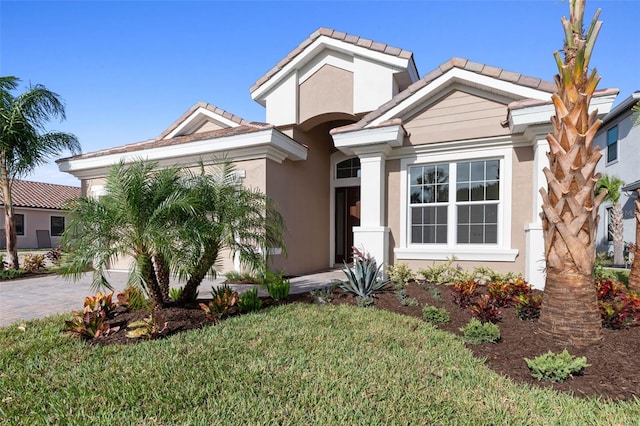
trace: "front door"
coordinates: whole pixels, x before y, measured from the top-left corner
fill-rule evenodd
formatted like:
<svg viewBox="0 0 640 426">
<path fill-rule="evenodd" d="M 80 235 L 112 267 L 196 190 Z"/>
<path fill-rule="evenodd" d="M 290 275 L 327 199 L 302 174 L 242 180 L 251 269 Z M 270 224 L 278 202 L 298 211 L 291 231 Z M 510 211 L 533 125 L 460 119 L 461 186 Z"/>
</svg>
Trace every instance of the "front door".
<svg viewBox="0 0 640 426">
<path fill-rule="evenodd" d="M 335 250 L 335 264 L 341 264 L 344 262 L 351 262 L 353 254 L 352 248 L 353 244 L 353 227 L 360 225 L 360 186 L 352 187 L 340 187 L 335 189 Z"/>
</svg>

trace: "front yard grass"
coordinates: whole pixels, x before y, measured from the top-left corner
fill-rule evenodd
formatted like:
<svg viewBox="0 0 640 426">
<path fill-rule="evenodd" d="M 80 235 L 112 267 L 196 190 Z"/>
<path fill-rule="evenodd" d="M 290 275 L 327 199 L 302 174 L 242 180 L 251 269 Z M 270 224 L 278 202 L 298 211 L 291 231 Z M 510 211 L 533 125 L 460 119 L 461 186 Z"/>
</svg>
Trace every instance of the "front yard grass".
<svg viewBox="0 0 640 426">
<path fill-rule="evenodd" d="M 214 326 L 175 335 L 166 339 L 122 346 L 102 346 L 86 344 L 62 333 L 64 315 L 26 323 L 25 332 L 16 324 L 0 330 L 0 424 L 245 424 L 492 424 L 569 424 L 635 424 L 640 416 L 640 401 L 609 403 L 594 399 L 581 399 L 554 391 L 519 385 L 489 370 L 465 348 L 459 337 L 438 330 L 426 322 L 380 310 L 347 306 L 290 305 L 232 318 Z"/>
</svg>

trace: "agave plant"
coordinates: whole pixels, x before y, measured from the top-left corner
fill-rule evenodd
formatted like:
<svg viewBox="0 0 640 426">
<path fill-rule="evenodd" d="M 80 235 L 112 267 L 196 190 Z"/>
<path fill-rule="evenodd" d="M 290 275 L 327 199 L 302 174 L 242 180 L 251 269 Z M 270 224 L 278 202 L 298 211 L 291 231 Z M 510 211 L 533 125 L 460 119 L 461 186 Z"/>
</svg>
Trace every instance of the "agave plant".
<svg viewBox="0 0 640 426">
<path fill-rule="evenodd" d="M 355 248 L 354 249 L 354 255 L 353 268 L 350 268 L 345 262 L 345 269 L 343 270 L 348 279 L 348 281 L 342 283 L 339 287 L 346 291 L 350 292 L 361 298 L 370 299 L 374 293 L 391 281 L 387 280 L 383 280 L 379 278 L 383 265 L 378 266 L 374 258 L 369 253 L 365 253 Z"/>
</svg>

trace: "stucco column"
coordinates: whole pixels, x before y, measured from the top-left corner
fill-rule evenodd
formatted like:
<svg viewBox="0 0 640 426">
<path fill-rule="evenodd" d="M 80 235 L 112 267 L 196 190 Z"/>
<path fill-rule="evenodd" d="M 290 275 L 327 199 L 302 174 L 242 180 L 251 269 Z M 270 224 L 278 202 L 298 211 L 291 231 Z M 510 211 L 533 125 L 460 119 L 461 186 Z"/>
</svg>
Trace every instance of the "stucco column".
<svg viewBox="0 0 640 426">
<path fill-rule="evenodd" d="M 385 226 L 385 219 L 384 215 L 386 195 L 385 174 L 385 156 L 383 152 L 365 154 L 360 156 L 361 166 L 361 225 L 353 228 L 354 236 L 354 247 L 365 250 L 374 256 L 379 265 L 382 261 L 386 265 L 388 261 L 388 254 L 389 228 Z"/>
<path fill-rule="evenodd" d="M 545 177 L 543 172 L 543 168 L 548 166 L 548 160 L 546 154 L 550 148 L 544 136 L 538 135 L 533 146 L 534 153 L 533 178 L 533 186 L 532 219 L 531 223 L 525 225 L 526 243 L 525 274 L 525 280 L 536 289 L 543 289 L 546 281 L 545 266 L 544 241 L 541 219 L 539 215 L 542 208 L 542 200 L 539 189 L 547 185 Z"/>
<path fill-rule="evenodd" d="M 399 119 L 390 120 L 385 126 L 368 129 L 346 130 L 333 129 L 331 133 L 336 147 L 347 155 L 357 155 L 361 162 L 361 211 L 360 226 L 353 228 L 354 238 L 354 246 L 363 249 L 374 256 L 379 266 L 382 262 L 387 266 L 389 259 L 389 228 L 385 226 L 386 188 L 385 164 L 387 155 L 392 148 L 401 146 L 404 137 L 406 133 Z"/>
</svg>

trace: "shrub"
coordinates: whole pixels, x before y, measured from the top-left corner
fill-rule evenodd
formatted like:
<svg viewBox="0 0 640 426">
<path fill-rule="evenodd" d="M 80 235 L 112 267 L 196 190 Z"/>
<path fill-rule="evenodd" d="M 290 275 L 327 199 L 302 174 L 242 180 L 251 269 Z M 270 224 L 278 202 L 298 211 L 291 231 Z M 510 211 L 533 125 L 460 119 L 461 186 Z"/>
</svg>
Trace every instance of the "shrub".
<svg viewBox="0 0 640 426">
<path fill-rule="evenodd" d="M 44 255 L 40 254 L 28 254 L 24 256 L 23 263 L 23 268 L 26 272 L 30 273 L 40 271 L 45 269 L 45 259 Z"/>
<path fill-rule="evenodd" d="M 199 305 L 203 310 L 208 318 L 216 322 L 220 319 L 229 314 L 231 310 L 238 303 L 238 293 L 225 284 L 220 287 L 212 287 L 212 293 L 213 299 L 208 304 L 200 303 Z"/>
<path fill-rule="evenodd" d="M 19 278 L 25 274 L 25 270 L 23 269 L 4 269 L 0 270 L 0 279 L 5 280 L 10 280 L 14 279 Z"/>
<path fill-rule="evenodd" d="M 451 288 L 454 294 L 454 298 L 453 299 L 455 303 L 464 308 L 468 306 L 471 302 L 474 297 L 475 297 L 478 285 L 475 280 L 469 280 L 465 281 L 456 282 Z"/>
<path fill-rule="evenodd" d="M 238 306 L 241 312 L 251 312 L 260 309 L 262 305 L 262 301 L 258 296 L 258 288 L 253 286 L 253 289 L 246 292 L 239 298 L 238 302 Z"/>
<path fill-rule="evenodd" d="M 419 303 L 416 298 L 411 298 L 407 297 L 406 292 L 404 289 L 396 291 L 396 296 L 403 306 L 419 306 Z"/>
<path fill-rule="evenodd" d="M 472 318 L 466 326 L 459 329 L 463 334 L 465 342 L 473 344 L 493 343 L 498 341 L 500 338 L 500 329 L 496 324 L 489 322 L 482 323 L 477 318 Z"/>
<path fill-rule="evenodd" d="M 349 280 L 340 284 L 340 288 L 346 291 L 354 294 L 358 297 L 367 299 L 372 297 L 375 292 L 379 290 L 387 284 L 390 280 L 382 280 L 378 278 L 383 265 L 378 266 L 375 260 L 370 254 L 362 252 L 354 247 L 354 255 L 353 268 L 348 267 L 345 263 L 345 268 L 343 271 Z"/>
<path fill-rule="evenodd" d="M 518 295 L 527 293 L 531 291 L 531 286 L 519 276 L 518 278 L 505 281 L 493 281 L 488 284 L 487 289 L 496 306 L 503 307 L 510 305 L 514 301 L 514 297 Z"/>
<path fill-rule="evenodd" d="M 596 284 L 599 309 L 604 327 L 614 329 L 621 329 L 636 326 L 640 326 L 640 296 L 632 291 L 628 291 L 625 286 L 613 280 L 600 278 Z"/>
<path fill-rule="evenodd" d="M 117 294 L 118 303 L 122 305 L 127 307 L 130 311 L 137 311 L 143 309 L 149 309 L 150 305 L 148 301 L 145 297 L 142 290 L 138 287 L 128 285 L 121 293 Z"/>
<path fill-rule="evenodd" d="M 65 320 L 65 324 L 68 331 L 72 334 L 85 339 L 97 338 L 105 336 L 118 331 L 120 327 L 118 326 L 111 328 L 106 322 L 107 316 L 104 310 L 93 311 L 90 306 L 85 306 L 82 311 L 76 311 L 72 312 L 72 320 Z"/>
<path fill-rule="evenodd" d="M 280 278 L 282 279 L 267 284 L 267 290 L 270 297 L 276 300 L 283 300 L 287 298 L 289 294 L 290 290 L 290 280 L 285 278 Z"/>
<path fill-rule="evenodd" d="M 388 274 L 391 281 L 395 283 L 398 288 L 401 288 L 407 285 L 408 282 L 416 279 L 416 275 L 409 267 L 407 263 L 400 262 L 395 265 L 388 266 Z"/>
<path fill-rule="evenodd" d="M 523 320 L 535 320 L 539 318 L 543 294 L 541 293 L 528 292 L 514 296 L 517 317 Z"/>
<path fill-rule="evenodd" d="M 482 323 L 487 322 L 496 323 L 502 319 L 502 312 L 497 309 L 489 295 L 486 294 L 479 297 L 477 301 L 468 305 L 468 309 L 474 317 L 478 318 Z"/>
<path fill-rule="evenodd" d="M 454 256 L 444 263 L 427 268 L 418 269 L 418 274 L 423 277 L 427 284 L 432 284 L 436 285 L 445 284 L 451 284 L 462 281 L 466 281 L 469 277 L 459 265 L 452 265 L 457 260 Z"/>
<path fill-rule="evenodd" d="M 525 358 L 527 365 L 532 372 L 532 376 L 538 380 L 548 380 L 557 382 L 561 382 L 572 376 L 581 372 L 584 368 L 588 366 L 586 357 L 582 357 L 576 358 L 570 355 L 565 348 L 562 353 L 556 354 L 550 351 L 537 357 L 532 360 Z"/>
<path fill-rule="evenodd" d="M 178 301 L 182 295 L 184 291 L 184 287 L 178 287 L 176 288 L 170 288 L 169 293 L 169 298 L 174 302 Z M 192 303 L 198 300 L 199 292 L 196 290 L 191 297 L 187 300 L 185 301 L 188 303 Z"/>
<path fill-rule="evenodd" d="M 62 250 L 60 246 L 56 246 L 58 247 L 53 248 L 46 253 L 45 256 L 48 259 L 56 266 L 60 266 L 61 261 L 62 257 Z"/>
<path fill-rule="evenodd" d="M 4 255 L 2 254 L 0 254 L 0 271 L 4 270 L 6 268 L 7 264 L 4 260 Z"/>
<path fill-rule="evenodd" d="M 99 292 L 95 295 L 86 297 L 84 301 L 84 307 L 82 311 L 76 311 L 72 312 L 72 320 L 65 320 L 65 324 L 69 332 L 75 335 L 86 339 L 103 337 L 119 330 L 120 326 L 111 327 L 105 322 L 115 307 L 115 305 L 112 301 L 113 292 L 106 294 Z"/>
<path fill-rule="evenodd" d="M 427 305 L 423 307 L 422 312 L 423 317 L 426 321 L 434 324 L 445 323 L 450 322 L 450 316 L 447 310 L 443 308 L 438 308 L 434 306 Z"/>
<path fill-rule="evenodd" d="M 113 303 L 112 299 L 114 292 L 112 292 L 105 294 L 101 292 L 97 292 L 94 296 L 89 296 L 85 297 L 84 304 L 85 307 L 89 307 L 93 311 L 98 311 L 102 310 L 105 311 L 107 317 L 109 317 L 115 308 L 115 304 Z"/>
<path fill-rule="evenodd" d="M 333 284 L 323 288 L 315 289 L 310 292 L 310 293 L 314 298 L 315 303 L 320 304 L 331 303 L 333 299 L 333 291 L 338 284 Z"/>
</svg>

